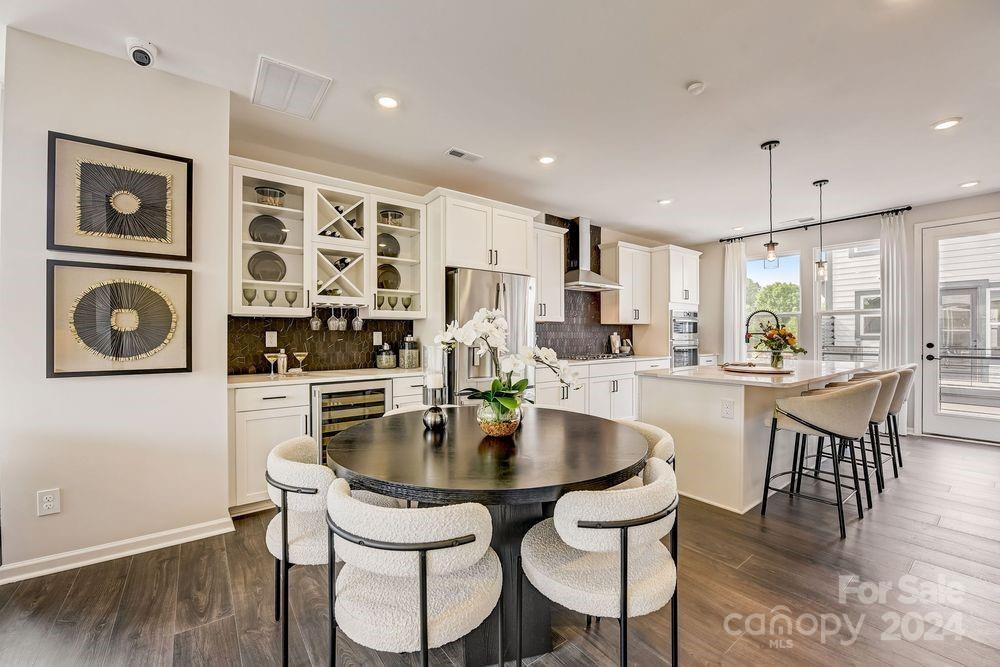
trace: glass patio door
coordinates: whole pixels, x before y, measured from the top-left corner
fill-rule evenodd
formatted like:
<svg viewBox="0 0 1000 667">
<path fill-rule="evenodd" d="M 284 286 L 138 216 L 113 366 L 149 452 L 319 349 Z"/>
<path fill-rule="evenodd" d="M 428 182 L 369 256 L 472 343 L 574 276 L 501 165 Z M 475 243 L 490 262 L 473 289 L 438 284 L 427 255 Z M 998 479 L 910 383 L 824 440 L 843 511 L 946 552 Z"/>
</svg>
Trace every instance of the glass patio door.
<svg viewBox="0 0 1000 667">
<path fill-rule="evenodd" d="M 1000 442 L 1000 270 L 1000 218 L 925 229 L 923 232 L 922 377 L 922 421 L 924 433 Z"/>
</svg>

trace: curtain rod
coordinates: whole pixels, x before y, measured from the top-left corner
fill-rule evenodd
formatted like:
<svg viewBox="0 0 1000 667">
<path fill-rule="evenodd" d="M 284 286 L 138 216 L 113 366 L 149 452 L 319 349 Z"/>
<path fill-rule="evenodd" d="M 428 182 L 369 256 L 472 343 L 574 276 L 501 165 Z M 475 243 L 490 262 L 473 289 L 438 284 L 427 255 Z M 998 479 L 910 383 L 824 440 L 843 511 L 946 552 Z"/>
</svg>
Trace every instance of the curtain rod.
<svg viewBox="0 0 1000 667">
<path fill-rule="evenodd" d="M 911 205 L 904 206 L 874 211 L 848 216 L 823 221 L 822 223 L 818 222 L 807 223 L 791 227 L 787 227 L 776 230 L 774 233 L 782 233 L 795 230 L 806 230 L 811 227 L 842 222 L 880 215 L 894 213 L 899 213 L 913 210 Z M 756 233 L 748 234 L 719 239 L 720 243 L 729 242 L 766 235 L 770 232 L 764 231 Z"/>
</svg>

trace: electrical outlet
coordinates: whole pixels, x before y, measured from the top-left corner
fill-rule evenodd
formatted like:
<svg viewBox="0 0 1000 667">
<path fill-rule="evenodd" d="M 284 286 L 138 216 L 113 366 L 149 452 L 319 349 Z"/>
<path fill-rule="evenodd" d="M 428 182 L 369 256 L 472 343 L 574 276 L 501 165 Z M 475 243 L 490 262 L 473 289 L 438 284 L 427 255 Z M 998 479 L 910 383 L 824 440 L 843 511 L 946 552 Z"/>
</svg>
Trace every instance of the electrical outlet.
<svg viewBox="0 0 1000 667">
<path fill-rule="evenodd" d="M 277 347 L 278 344 L 277 339 L 277 331 L 265 331 L 265 347 L 272 348 Z"/>
<path fill-rule="evenodd" d="M 382 331 L 373 331 L 373 346 L 378 347 L 382 345 Z"/>
<path fill-rule="evenodd" d="M 61 492 L 59 488 L 53 489 L 41 490 L 36 493 L 37 516 L 42 516 L 59 513 L 61 510 Z"/>
<path fill-rule="evenodd" d="M 735 419 L 735 401 L 732 399 L 722 399 L 721 404 L 721 417 L 725 419 Z"/>
</svg>

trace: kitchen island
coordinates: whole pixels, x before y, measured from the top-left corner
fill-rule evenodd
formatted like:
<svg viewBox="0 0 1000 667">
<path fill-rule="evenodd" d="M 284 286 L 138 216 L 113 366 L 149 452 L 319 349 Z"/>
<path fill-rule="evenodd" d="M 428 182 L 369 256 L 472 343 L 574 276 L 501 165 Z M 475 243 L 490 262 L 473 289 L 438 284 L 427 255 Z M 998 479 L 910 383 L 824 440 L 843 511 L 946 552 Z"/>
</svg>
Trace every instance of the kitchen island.
<svg viewBox="0 0 1000 667">
<path fill-rule="evenodd" d="M 784 375 L 761 375 L 730 372 L 716 366 L 701 366 L 678 370 L 647 370 L 638 372 L 638 413 L 641 421 L 657 425 L 671 433 L 676 443 L 676 468 L 680 494 L 741 514 L 747 512 L 761 501 L 771 421 L 775 399 L 798 395 L 805 390 L 821 387 L 832 381 L 846 379 L 852 372 L 872 368 L 872 363 L 802 361 L 786 361 L 786 368 L 795 372 Z M 791 465 L 794 435 L 780 431 L 775 443 L 775 466 L 779 470 Z"/>
</svg>

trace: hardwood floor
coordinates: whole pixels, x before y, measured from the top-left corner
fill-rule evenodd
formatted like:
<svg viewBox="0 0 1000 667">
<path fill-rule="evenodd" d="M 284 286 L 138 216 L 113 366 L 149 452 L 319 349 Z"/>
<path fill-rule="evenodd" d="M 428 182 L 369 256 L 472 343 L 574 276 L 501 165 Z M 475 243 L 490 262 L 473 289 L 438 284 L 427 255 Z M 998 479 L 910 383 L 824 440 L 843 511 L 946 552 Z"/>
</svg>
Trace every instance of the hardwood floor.
<svg viewBox="0 0 1000 667">
<path fill-rule="evenodd" d="M 685 498 L 680 510 L 681 663 L 722 665 L 847 664 L 1000 665 L 1000 448 L 910 437 L 903 440 L 904 467 L 896 480 L 888 469 L 887 488 L 861 522 L 849 511 L 847 540 L 839 540 L 834 508 L 774 495 L 763 519 L 755 510 L 741 517 Z M 237 519 L 234 533 L 0 587 L 0 665 L 267 665 L 279 662 L 279 625 L 273 621 L 273 562 L 263 543 L 268 513 Z M 291 571 L 291 664 L 326 665 L 326 583 L 324 567 L 298 567 Z M 531 662 L 535 665 L 614 665 L 617 660 L 618 626 L 609 618 L 586 629 L 581 615 L 554 607 L 555 651 Z M 669 654 L 669 610 L 630 621 L 630 658 L 639 665 L 666 664 Z M 338 665 L 417 665 L 416 656 L 373 653 L 340 635 Z M 432 651 L 432 664 L 462 665 L 460 642 Z M 791 633 L 779 634 L 787 617 L 792 621 Z M 826 623 L 827 637 L 814 624 Z"/>
</svg>

